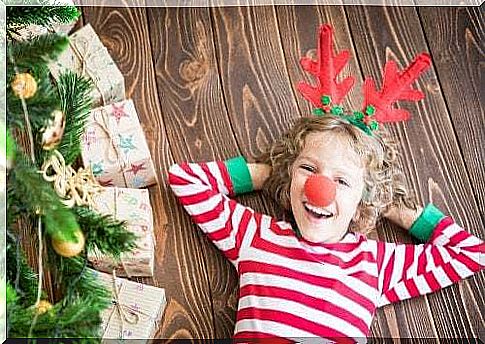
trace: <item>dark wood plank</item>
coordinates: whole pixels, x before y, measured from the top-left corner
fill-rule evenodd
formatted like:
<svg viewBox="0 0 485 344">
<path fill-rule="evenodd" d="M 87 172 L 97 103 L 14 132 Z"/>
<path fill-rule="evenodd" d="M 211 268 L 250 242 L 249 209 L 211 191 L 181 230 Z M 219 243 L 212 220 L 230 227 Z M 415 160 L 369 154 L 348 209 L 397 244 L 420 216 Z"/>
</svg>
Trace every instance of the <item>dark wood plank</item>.
<svg viewBox="0 0 485 344">
<path fill-rule="evenodd" d="M 245 157 L 250 161 L 259 154 L 288 128 L 293 120 L 301 116 L 294 98 L 294 92 L 287 73 L 285 60 L 280 41 L 274 8 L 269 6 L 263 6 L 255 8 L 248 7 L 218 8 L 212 10 L 215 35 L 216 49 L 218 56 L 220 75 L 224 91 L 224 96 L 228 111 L 238 144 Z M 260 212 L 283 215 L 281 211 L 270 199 L 258 193 L 241 196 L 241 202 Z"/>
<path fill-rule="evenodd" d="M 150 32 L 144 8 L 122 8 L 97 7 L 83 9 L 85 22 L 91 23 L 125 77 L 126 89 L 126 96 L 133 98 L 157 170 L 159 184 L 149 189 L 154 213 L 156 244 L 156 264 L 154 280 L 146 282 L 165 288 L 168 301 L 163 320 L 156 337 L 165 338 L 213 338 L 213 323 L 211 297 L 204 254 L 201 248 L 201 239 L 167 187 L 166 172 L 173 161 L 172 153 L 166 133 L 165 117 L 159 103 L 155 73 L 150 43 Z M 175 152 L 178 147 L 175 143 Z"/>
<path fill-rule="evenodd" d="M 274 8 L 267 6 L 254 8 L 248 7 L 216 8 L 212 10 L 217 56 L 221 81 L 228 113 L 240 151 L 250 161 L 279 136 L 288 126 L 292 118 L 300 117 L 287 73 L 279 36 Z M 240 202 L 260 212 L 276 215 L 279 211 L 270 200 L 257 192 L 237 198 Z M 232 322 L 218 325 L 218 338 L 229 337 L 234 331 L 234 316 Z M 233 293 L 230 298 L 236 302 L 237 294 Z M 217 318 L 218 309 L 214 304 L 214 310 Z"/>
<path fill-rule="evenodd" d="M 485 51 L 485 32 L 482 24 L 485 18 L 483 8 L 473 7 L 432 8 L 424 7 L 419 9 L 419 13 L 436 70 L 445 96 L 455 132 L 458 138 L 474 193 L 482 219 L 485 219 L 485 169 L 483 163 L 485 159 L 485 114 L 483 110 L 484 98 L 482 74 Z"/>
<path fill-rule="evenodd" d="M 177 8 L 164 9 L 147 9 L 151 34 L 151 39 L 159 97 L 167 130 L 168 139 L 177 161 L 187 160 L 194 161 L 225 159 L 239 154 L 229 121 L 223 99 L 214 50 L 211 26 L 210 10 L 206 8 Z M 194 302 L 191 312 L 197 315 L 195 324 L 206 327 L 211 330 L 194 337 L 228 337 L 232 336 L 236 305 L 237 280 L 235 270 L 225 258 L 208 241 L 203 239 L 199 250 L 203 252 L 206 260 L 209 288 L 210 296 L 214 310 L 210 317 L 201 318 L 205 304 Z M 189 289 L 184 292 L 188 297 L 193 292 Z M 193 225 L 191 230 L 199 232 Z M 183 214 L 184 219 L 189 217 Z"/>
<path fill-rule="evenodd" d="M 413 120 L 408 123 L 388 126 L 401 144 L 403 153 L 403 161 L 412 189 L 416 190 L 419 199 L 423 204 L 431 200 L 446 213 L 454 215 L 459 223 L 479 237 L 484 237 L 483 223 L 480 217 L 450 120 L 435 72 L 431 71 L 426 74 L 418 84 L 420 89 L 425 90 L 428 99 L 416 105 L 406 105 L 414 114 Z M 383 7 L 354 8 L 350 7 L 346 9 L 350 26 L 363 71 L 380 80 L 380 73 L 385 61 L 391 58 L 397 61 L 399 65 L 407 64 L 419 52 L 428 49 L 415 8 Z M 397 314 L 399 331 L 398 335 L 402 337 L 476 337 L 483 322 L 470 321 L 471 318 L 481 317 L 478 310 L 483 309 L 483 301 L 480 295 L 468 291 L 478 291 L 483 285 L 483 273 L 479 273 L 472 278 L 428 296 L 402 302 L 393 306 Z M 404 241 L 408 239 L 396 233 L 389 233 L 385 239 Z"/>
<path fill-rule="evenodd" d="M 344 68 L 339 76 L 339 79 L 352 75 L 356 77 L 355 85 L 342 104 L 345 109 L 357 108 L 362 103 L 362 98 L 359 86 L 362 82 L 360 68 L 356 59 L 352 39 L 343 7 L 339 6 L 278 6 L 277 11 L 282 43 L 287 63 L 288 72 L 290 76 L 292 85 L 295 90 L 299 107 L 302 111 L 303 116 L 311 115 L 312 105 L 300 95 L 295 88 L 299 81 L 304 81 L 314 84 L 315 82 L 313 76 L 303 70 L 299 62 L 302 56 L 310 56 L 315 57 L 318 37 L 318 30 L 321 24 L 330 23 L 334 29 L 334 33 L 335 51 L 349 50 L 352 57 L 348 65 Z"/>
<path fill-rule="evenodd" d="M 213 9 L 214 22 L 221 79 L 228 110 L 241 150 L 246 157 L 254 157 L 260 153 L 264 147 L 273 141 L 290 126 L 292 120 L 300 116 L 295 100 L 294 90 L 288 77 L 286 63 L 281 45 L 274 8 L 269 6 L 259 7 L 222 7 Z"/>
</svg>

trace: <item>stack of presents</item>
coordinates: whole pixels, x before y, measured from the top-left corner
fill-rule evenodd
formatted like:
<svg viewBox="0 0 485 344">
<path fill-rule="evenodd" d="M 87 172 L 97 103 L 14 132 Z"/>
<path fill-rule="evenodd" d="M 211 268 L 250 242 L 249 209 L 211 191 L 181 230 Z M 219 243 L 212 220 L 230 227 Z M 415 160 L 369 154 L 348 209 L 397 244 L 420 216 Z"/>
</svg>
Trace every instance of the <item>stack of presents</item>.
<svg viewBox="0 0 485 344">
<path fill-rule="evenodd" d="M 154 167 L 133 100 L 125 98 L 124 78 L 105 47 L 91 26 L 86 25 L 70 36 L 70 46 L 50 67 L 53 77 L 58 78 L 63 71 L 70 70 L 88 77 L 92 80 L 94 87 L 92 93 L 94 104 L 82 140 L 82 157 L 85 167 L 90 166 L 95 177 L 105 189 L 95 197 L 95 207 L 98 212 L 111 215 L 118 220 L 126 222 L 128 230 L 135 233 L 138 239 L 136 249 L 128 254 L 123 255 L 119 262 L 96 252 L 88 252 L 88 258 L 94 268 L 91 272 L 116 295 L 112 307 L 103 313 L 102 339 L 152 338 L 155 333 L 166 303 L 164 289 L 131 281 L 123 277 L 153 277 L 155 241 L 154 237 L 153 216 L 147 187 L 157 183 Z"/>
</svg>

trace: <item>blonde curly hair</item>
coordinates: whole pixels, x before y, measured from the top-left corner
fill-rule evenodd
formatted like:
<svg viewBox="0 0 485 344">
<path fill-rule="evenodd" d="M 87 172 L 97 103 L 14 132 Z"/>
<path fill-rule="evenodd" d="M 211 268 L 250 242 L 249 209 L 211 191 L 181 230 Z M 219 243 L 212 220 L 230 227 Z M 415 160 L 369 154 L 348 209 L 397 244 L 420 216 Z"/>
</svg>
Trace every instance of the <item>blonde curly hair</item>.
<svg viewBox="0 0 485 344">
<path fill-rule="evenodd" d="M 371 136 L 342 118 L 334 115 L 325 115 L 299 118 L 290 129 L 279 139 L 267 148 L 256 160 L 272 166 L 271 174 L 263 186 L 263 192 L 269 195 L 291 215 L 290 188 L 293 164 L 304 147 L 306 136 L 311 133 L 329 131 L 344 135 L 348 137 L 350 145 L 363 160 L 366 172 L 364 179 L 365 186 L 362 198 L 358 208 L 357 217 L 350 222 L 350 230 L 366 234 L 374 229 L 380 214 L 391 206 L 405 205 L 410 208 L 417 209 L 413 198 L 407 190 L 404 175 L 398 163 L 397 146 L 385 129 L 380 129 Z"/>
</svg>

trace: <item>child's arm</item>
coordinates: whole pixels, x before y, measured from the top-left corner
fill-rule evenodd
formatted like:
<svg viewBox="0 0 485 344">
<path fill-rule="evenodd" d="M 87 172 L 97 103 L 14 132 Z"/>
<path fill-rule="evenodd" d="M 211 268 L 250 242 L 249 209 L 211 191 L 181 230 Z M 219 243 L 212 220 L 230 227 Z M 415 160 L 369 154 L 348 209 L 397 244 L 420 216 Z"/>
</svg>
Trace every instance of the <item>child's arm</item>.
<svg viewBox="0 0 485 344">
<path fill-rule="evenodd" d="M 270 175 L 272 170 L 272 167 L 266 164 L 258 163 L 248 163 L 247 165 L 250 173 L 253 185 L 253 189 L 256 190 L 261 190 L 264 183 Z"/>
<path fill-rule="evenodd" d="M 472 235 L 460 227 L 449 217 L 445 216 L 431 204 L 426 207 L 415 221 L 409 230 L 412 235 L 428 243 L 418 245 L 377 242 L 378 281 L 381 294 L 378 305 L 381 306 L 409 298 L 426 294 L 440 289 L 460 280 L 468 277 L 485 268 L 485 243 L 480 239 Z"/>
<path fill-rule="evenodd" d="M 387 212 L 382 215 L 405 230 L 409 230 L 422 213 L 424 208 L 418 206 L 415 210 L 404 206 L 392 206 Z"/>
<path fill-rule="evenodd" d="M 241 246 L 253 233 L 256 225 L 255 218 L 256 213 L 251 209 L 240 204 L 228 197 L 251 191 L 260 187 L 269 174 L 268 168 L 260 164 L 247 164 L 243 157 L 238 157 L 224 161 L 219 161 L 200 163 L 184 163 L 172 165 L 169 170 L 169 182 L 170 186 L 180 202 L 196 224 L 204 231 L 212 242 L 236 265 Z"/>
</svg>

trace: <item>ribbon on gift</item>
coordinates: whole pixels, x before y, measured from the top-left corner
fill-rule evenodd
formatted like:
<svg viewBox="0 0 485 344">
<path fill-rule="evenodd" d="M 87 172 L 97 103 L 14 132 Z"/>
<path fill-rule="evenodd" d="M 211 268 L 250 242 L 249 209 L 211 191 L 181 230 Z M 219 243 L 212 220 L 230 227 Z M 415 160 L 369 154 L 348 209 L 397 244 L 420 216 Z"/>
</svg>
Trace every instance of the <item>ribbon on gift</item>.
<svg viewBox="0 0 485 344">
<path fill-rule="evenodd" d="M 83 36 L 79 36 L 74 40 L 70 39 L 69 42 L 70 47 L 74 53 L 81 63 L 82 68 L 81 73 L 82 76 L 87 76 L 93 81 L 94 85 L 101 96 L 102 104 L 103 106 L 107 104 L 106 100 L 104 96 L 103 92 L 99 86 L 99 79 L 96 73 L 100 68 L 95 63 L 99 60 L 97 52 L 101 50 L 107 50 L 104 46 L 100 46 L 97 51 L 92 52 L 93 40 L 89 41 Z M 96 67 L 90 67 L 94 65 Z"/>
<path fill-rule="evenodd" d="M 44 163 L 40 172 L 45 180 L 49 182 L 53 182 L 53 186 L 58 196 L 62 198 L 61 202 L 71 209 L 74 205 L 81 206 L 86 205 L 93 209 L 95 204 L 93 198 L 94 195 L 102 191 L 103 188 L 95 179 L 90 168 L 87 169 L 79 168 L 77 172 L 70 166 L 66 166 L 64 158 L 59 151 L 53 149 L 53 154 Z"/>
<path fill-rule="evenodd" d="M 108 325 L 111 321 L 114 314 L 117 313 L 120 320 L 120 325 L 121 329 L 120 334 L 120 339 L 124 339 L 124 334 L 125 322 L 136 326 L 140 321 L 143 315 L 147 320 L 147 321 L 151 320 L 156 322 L 155 318 L 139 309 L 130 306 L 122 301 L 121 296 L 121 284 L 119 288 L 116 283 L 116 271 L 117 270 L 113 269 L 112 274 L 112 297 L 113 311 L 110 315 L 106 323 L 106 326 L 103 334 L 103 338 L 105 336 L 109 327 Z"/>
<path fill-rule="evenodd" d="M 110 145 L 113 149 L 108 149 L 108 154 L 107 159 L 110 164 L 116 162 L 119 167 L 119 172 L 123 177 L 125 185 L 129 185 L 128 184 L 125 174 L 125 170 L 129 167 L 129 161 L 127 161 L 121 151 L 117 142 L 115 141 L 113 133 L 117 133 L 117 128 L 110 125 L 109 115 L 105 107 L 95 110 L 93 118 L 96 124 L 102 129 L 104 133 L 108 138 Z M 114 156 L 110 155 L 114 151 Z"/>
</svg>

